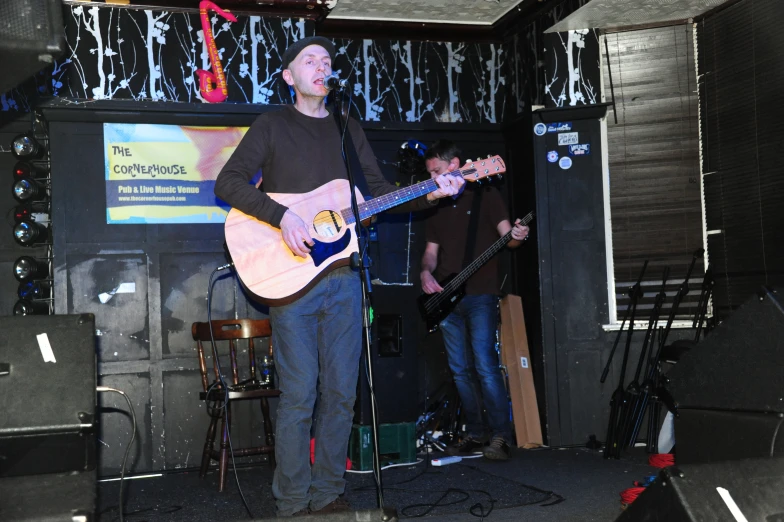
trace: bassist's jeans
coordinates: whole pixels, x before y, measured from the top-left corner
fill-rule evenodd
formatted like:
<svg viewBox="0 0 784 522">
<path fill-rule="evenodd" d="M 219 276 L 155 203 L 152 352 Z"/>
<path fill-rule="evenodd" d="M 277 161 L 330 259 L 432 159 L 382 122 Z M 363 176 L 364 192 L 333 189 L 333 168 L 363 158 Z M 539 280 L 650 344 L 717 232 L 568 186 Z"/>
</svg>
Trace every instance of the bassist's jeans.
<svg viewBox="0 0 784 522">
<path fill-rule="evenodd" d="M 511 441 L 511 427 L 509 419 L 509 403 L 499 364 L 498 354 L 495 347 L 498 312 L 498 297 L 490 294 L 466 295 L 450 315 L 440 323 L 449 364 L 459 393 L 466 422 L 466 435 L 483 439 L 488 433 L 482 414 L 482 397 L 484 401 L 491 436 L 502 436 L 507 442 Z"/>
<path fill-rule="evenodd" d="M 334 270 L 304 296 L 289 305 L 270 307 L 273 348 L 281 395 L 277 411 L 275 456 L 277 461 L 272 488 L 279 516 L 289 515 L 308 507 L 317 511 L 344 493 L 347 449 L 352 425 L 362 342 L 361 297 L 360 279 L 355 271 L 345 267 Z M 315 465 L 310 466 L 310 448 L 311 426 L 318 391 L 319 399 L 314 421 Z"/>
</svg>

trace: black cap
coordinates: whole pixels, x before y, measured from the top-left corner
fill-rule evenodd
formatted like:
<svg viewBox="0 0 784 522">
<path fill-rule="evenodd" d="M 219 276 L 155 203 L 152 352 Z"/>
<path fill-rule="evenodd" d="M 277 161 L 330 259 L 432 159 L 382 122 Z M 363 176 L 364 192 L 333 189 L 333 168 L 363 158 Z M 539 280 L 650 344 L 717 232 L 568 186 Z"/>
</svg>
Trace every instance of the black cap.
<svg viewBox="0 0 784 522">
<path fill-rule="evenodd" d="M 305 47 L 312 45 L 318 45 L 324 48 L 328 53 L 331 59 L 334 61 L 335 55 L 335 47 L 331 40 L 327 38 L 319 36 L 310 36 L 297 41 L 288 47 L 284 53 L 282 59 L 282 69 L 287 69 L 289 65 L 300 53 Z"/>
</svg>

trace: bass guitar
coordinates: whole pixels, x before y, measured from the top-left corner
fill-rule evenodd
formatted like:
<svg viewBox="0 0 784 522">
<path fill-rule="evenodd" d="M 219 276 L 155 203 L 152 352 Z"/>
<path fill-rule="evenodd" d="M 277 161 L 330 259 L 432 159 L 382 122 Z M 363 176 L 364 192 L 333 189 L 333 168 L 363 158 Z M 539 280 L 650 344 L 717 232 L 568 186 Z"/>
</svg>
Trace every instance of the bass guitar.
<svg viewBox="0 0 784 522">
<path fill-rule="evenodd" d="M 451 274 L 438 283 L 443 288 L 442 292 L 421 295 L 418 299 L 418 304 L 421 315 L 425 322 L 429 333 L 435 332 L 438 328 L 440 323 L 453 311 L 465 294 L 466 281 L 512 240 L 511 230 L 496 241 L 476 259 L 457 274 Z M 520 224 L 525 226 L 533 220 L 535 214 L 531 212 L 522 218 Z"/>
<path fill-rule="evenodd" d="M 301 194 L 267 193 L 269 197 L 292 210 L 305 222 L 314 241 L 310 254 L 305 258 L 294 255 L 283 240 L 280 229 L 234 209 L 229 212 L 225 224 L 226 243 L 240 281 L 252 298 L 266 305 L 281 305 L 291 303 L 303 295 L 324 276 L 337 267 L 349 265 L 351 254 L 358 251 L 354 217 L 351 207 L 349 182 L 345 180 L 334 180 L 310 192 Z M 376 214 L 432 192 L 439 188 L 435 180 L 430 179 L 366 201 L 356 190 L 360 221 L 364 221 Z M 459 175 L 471 182 L 506 172 L 504 161 L 497 155 L 485 159 L 467 162 L 462 168 L 446 174 L 455 176 Z"/>
</svg>

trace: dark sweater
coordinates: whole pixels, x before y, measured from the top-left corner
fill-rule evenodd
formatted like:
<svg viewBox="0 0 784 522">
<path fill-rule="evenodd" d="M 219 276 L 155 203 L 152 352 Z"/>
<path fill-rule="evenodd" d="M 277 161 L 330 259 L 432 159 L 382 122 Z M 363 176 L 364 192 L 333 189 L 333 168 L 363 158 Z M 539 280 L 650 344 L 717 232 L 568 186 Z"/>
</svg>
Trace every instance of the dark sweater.
<svg viewBox="0 0 784 522">
<path fill-rule="evenodd" d="M 302 114 L 292 105 L 287 105 L 282 110 L 263 113 L 255 120 L 216 179 L 215 194 L 232 207 L 278 228 L 287 208 L 273 200 L 265 193 L 303 193 L 311 191 L 334 179 L 348 179 L 340 148 L 340 134 L 333 116 L 318 118 Z M 368 187 L 374 198 L 400 189 L 384 178 L 363 130 L 356 120 L 349 118 L 349 128 Z M 432 207 L 424 196 L 397 207 L 397 211 L 411 211 Z M 262 191 L 248 183 L 261 168 L 263 181 Z"/>
</svg>

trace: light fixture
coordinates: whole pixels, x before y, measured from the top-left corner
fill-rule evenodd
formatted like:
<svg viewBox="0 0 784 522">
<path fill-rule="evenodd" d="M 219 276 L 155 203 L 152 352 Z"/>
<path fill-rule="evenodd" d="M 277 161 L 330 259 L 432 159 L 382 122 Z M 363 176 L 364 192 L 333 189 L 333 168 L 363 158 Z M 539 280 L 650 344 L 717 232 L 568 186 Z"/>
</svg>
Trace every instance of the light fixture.
<svg viewBox="0 0 784 522">
<path fill-rule="evenodd" d="M 14 227 L 13 231 L 15 240 L 20 244 L 24 246 L 29 246 L 48 240 L 49 232 L 47 227 L 34 221 L 28 220 L 22 220 Z"/>
<path fill-rule="evenodd" d="M 15 206 L 14 214 L 14 218 L 16 224 L 24 220 L 32 220 L 32 208 L 28 205 L 21 205 L 16 207 Z"/>
<path fill-rule="evenodd" d="M 13 185 L 13 194 L 16 199 L 21 202 L 39 201 L 44 199 L 48 196 L 46 186 L 42 183 L 34 179 L 27 177 L 17 179 Z"/>
<path fill-rule="evenodd" d="M 13 266 L 15 278 L 21 282 L 25 282 L 49 277 L 49 269 L 48 262 L 36 260 L 35 258 L 28 256 L 23 256 L 16 259 Z"/>
<path fill-rule="evenodd" d="M 25 220 L 37 221 L 43 223 L 49 222 L 49 213 L 46 200 L 42 202 L 35 202 L 18 205 L 14 208 L 14 222 L 18 223 Z"/>
<path fill-rule="evenodd" d="M 40 157 L 43 151 L 43 147 L 39 143 L 33 136 L 32 133 L 24 133 L 15 137 L 12 143 L 12 150 L 15 157 L 19 159 L 27 159 Z"/>
<path fill-rule="evenodd" d="M 45 178 L 47 174 L 46 170 L 41 168 L 26 161 L 18 161 L 14 167 L 14 179 L 16 180 L 24 178 Z"/>
<path fill-rule="evenodd" d="M 13 315 L 17 316 L 36 315 L 48 315 L 50 308 L 48 301 L 36 301 L 25 299 L 21 299 L 14 304 Z"/>
<path fill-rule="evenodd" d="M 18 296 L 20 299 L 32 301 L 33 300 L 39 300 L 48 299 L 51 295 L 51 284 L 47 281 L 28 281 L 19 284 L 18 289 Z"/>
</svg>

